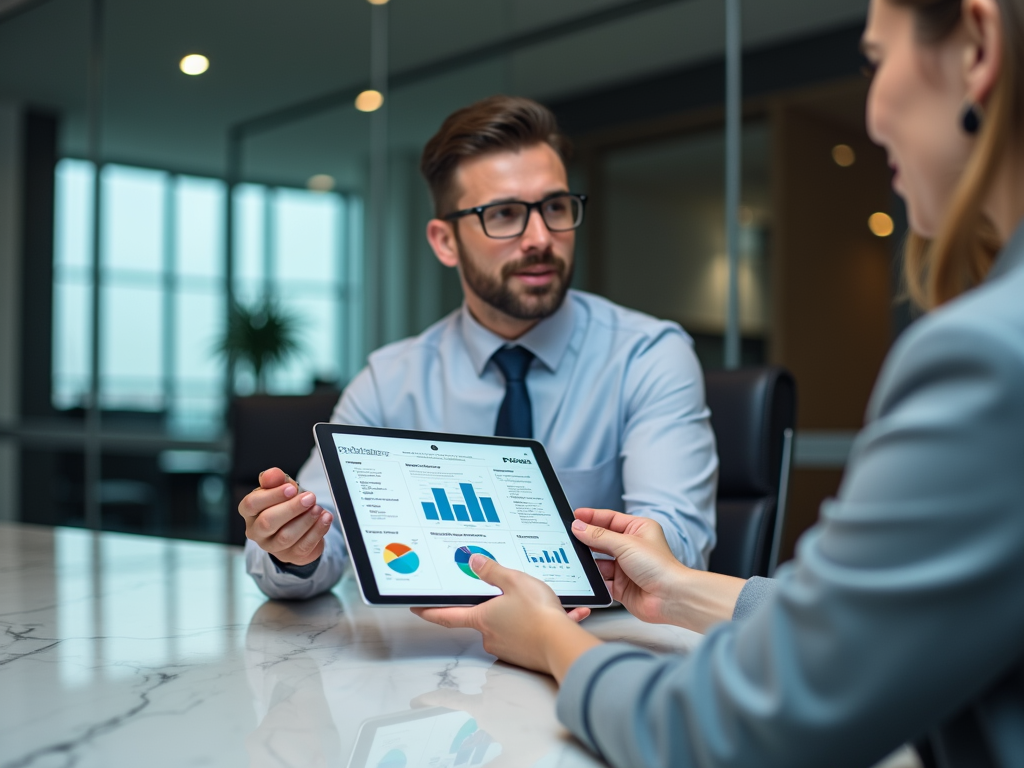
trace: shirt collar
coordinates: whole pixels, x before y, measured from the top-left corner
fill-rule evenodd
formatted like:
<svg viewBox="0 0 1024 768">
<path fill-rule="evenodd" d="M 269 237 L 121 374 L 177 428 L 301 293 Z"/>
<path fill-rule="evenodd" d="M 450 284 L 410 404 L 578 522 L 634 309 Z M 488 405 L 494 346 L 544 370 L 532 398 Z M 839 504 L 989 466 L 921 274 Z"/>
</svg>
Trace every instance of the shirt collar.
<svg viewBox="0 0 1024 768">
<path fill-rule="evenodd" d="M 533 353 L 536 358 L 551 371 L 556 371 L 571 341 L 575 325 L 574 304 L 571 291 L 554 314 L 542 320 L 523 336 L 511 342 L 488 330 L 474 318 L 464 302 L 460 312 L 461 333 L 476 373 L 481 376 L 494 353 L 503 346 L 510 345 L 521 346 Z"/>
</svg>

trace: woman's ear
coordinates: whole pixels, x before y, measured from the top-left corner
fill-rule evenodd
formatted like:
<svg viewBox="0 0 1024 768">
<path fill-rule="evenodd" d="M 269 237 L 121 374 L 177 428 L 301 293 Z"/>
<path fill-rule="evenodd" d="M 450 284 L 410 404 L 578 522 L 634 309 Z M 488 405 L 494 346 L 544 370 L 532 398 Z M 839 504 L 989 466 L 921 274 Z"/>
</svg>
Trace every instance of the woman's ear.
<svg viewBox="0 0 1024 768">
<path fill-rule="evenodd" d="M 428 222 L 426 230 L 427 239 L 437 258 L 444 266 L 452 268 L 457 267 L 459 262 L 459 251 L 457 239 L 454 230 L 454 224 L 438 219 L 433 219 Z"/>
<path fill-rule="evenodd" d="M 964 73 L 968 101 L 974 104 L 983 105 L 989 97 L 997 81 L 1003 65 L 1004 52 L 1003 37 L 1004 33 L 1002 17 L 997 0 L 964 0 L 962 20 L 969 41 L 964 54 Z"/>
</svg>

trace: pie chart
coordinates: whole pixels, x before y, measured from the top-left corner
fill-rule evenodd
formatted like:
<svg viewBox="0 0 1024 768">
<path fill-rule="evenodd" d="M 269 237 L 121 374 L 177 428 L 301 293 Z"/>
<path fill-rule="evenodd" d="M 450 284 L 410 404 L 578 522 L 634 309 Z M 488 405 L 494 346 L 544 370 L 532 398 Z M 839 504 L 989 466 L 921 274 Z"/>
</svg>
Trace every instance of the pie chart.
<svg viewBox="0 0 1024 768">
<path fill-rule="evenodd" d="M 497 559 L 488 551 L 480 547 L 472 545 L 459 547 L 455 552 L 454 559 L 459 568 L 467 575 L 475 579 L 480 579 L 473 571 L 469 563 L 470 558 L 472 554 L 480 554 L 490 559 L 497 561 Z"/>
<path fill-rule="evenodd" d="M 394 571 L 401 574 L 412 574 L 418 569 L 420 562 L 418 555 L 409 546 L 399 543 L 391 543 L 385 547 L 383 554 L 384 562 Z"/>
</svg>

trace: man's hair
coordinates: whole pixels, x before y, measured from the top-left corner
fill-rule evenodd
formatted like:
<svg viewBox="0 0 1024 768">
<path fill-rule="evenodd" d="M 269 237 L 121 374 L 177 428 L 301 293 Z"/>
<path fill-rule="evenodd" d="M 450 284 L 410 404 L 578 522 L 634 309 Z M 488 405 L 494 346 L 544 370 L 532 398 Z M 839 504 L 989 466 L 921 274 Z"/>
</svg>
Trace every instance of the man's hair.
<svg viewBox="0 0 1024 768">
<path fill-rule="evenodd" d="M 420 169 L 428 184 L 433 201 L 436 216 L 441 217 L 454 211 L 459 192 L 455 184 L 455 174 L 459 164 L 467 160 L 500 151 L 515 151 L 545 143 L 551 146 L 565 163 L 570 149 L 568 140 L 560 133 L 554 115 L 545 107 L 530 99 L 498 95 L 477 102 L 453 113 L 446 119 L 439 130 L 427 143 L 422 154 Z"/>
</svg>

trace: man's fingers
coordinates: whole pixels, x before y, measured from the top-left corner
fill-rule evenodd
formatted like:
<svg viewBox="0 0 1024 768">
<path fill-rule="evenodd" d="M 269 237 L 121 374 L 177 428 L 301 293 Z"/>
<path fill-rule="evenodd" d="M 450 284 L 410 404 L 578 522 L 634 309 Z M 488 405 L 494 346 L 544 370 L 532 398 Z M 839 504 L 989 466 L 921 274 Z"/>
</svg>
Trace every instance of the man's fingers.
<svg viewBox="0 0 1024 768">
<path fill-rule="evenodd" d="M 607 579 L 611 579 L 614 577 L 616 570 L 616 561 L 612 560 L 596 560 L 599 570 L 603 578 Z"/>
<path fill-rule="evenodd" d="M 284 503 L 296 497 L 300 492 L 296 485 L 286 483 L 269 489 L 257 488 L 248 494 L 239 505 L 238 512 L 248 519 L 255 518 L 271 507 Z"/>
<path fill-rule="evenodd" d="M 304 519 L 305 515 L 310 514 L 315 519 L 318 514 L 315 495 L 311 493 L 306 493 L 266 508 L 256 518 L 250 518 L 247 522 L 247 535 L 258 542 L 268 539 L 278 534 L 281 529 L 293 521 Z M 308 529 L 308 524 L 299 527 L 303 533 Z M 291 543 L 299 537 L 295 536 Z"/>
<path fill-rule="evenodd" d="M 308 516 L 299 517 L 283 527 L 273 539 L 275 545 L 282 547 L 282 550 L 274 550 L 274 554 L 280 559 L 301 564 L 314 560 L 322 552 L 322 541 L 331 524 L 331 514 L 319 507 L 314 507 Z"/>
<path fill-rule="evenodd" d="M 447 628 L 473 628 L 472 618 L 475 607 L 422 608 L 413 607 L 411 611 L 428 622 L 434 623 Z"/>
<path fill-rule="evenodd" d="M 275 467 L 260 472 L 259 479 L 260 487 L 266 489 L 275 488 L 286 483 L 295 483 L 283 470 Z"/>
</svg>

